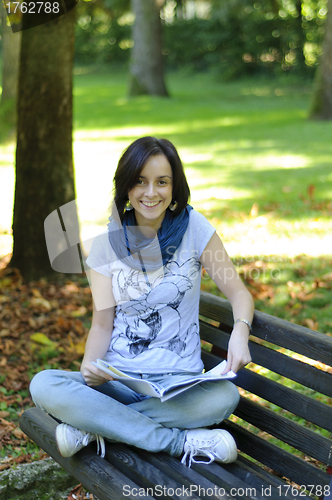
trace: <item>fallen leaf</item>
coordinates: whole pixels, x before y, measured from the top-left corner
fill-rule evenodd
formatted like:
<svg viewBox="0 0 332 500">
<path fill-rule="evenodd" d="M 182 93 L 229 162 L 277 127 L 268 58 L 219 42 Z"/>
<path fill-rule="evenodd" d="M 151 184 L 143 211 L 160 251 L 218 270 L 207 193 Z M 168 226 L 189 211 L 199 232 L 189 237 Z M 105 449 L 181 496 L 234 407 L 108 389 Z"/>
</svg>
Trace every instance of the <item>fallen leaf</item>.
<svg viewBox="0 0 332 500">
<path fill-rule="evenodd" d="M 29 303 L 29 307 L 33 308 L 37 308 L 44 309 L 49 312 L 52 308 L 51 303 L 45 299 L 41 297 L 41 298 L 36 297 L 36 298 L 31 299 Z"/>
<path fill-rule="evenodd" d="M 30 337 L 31 340 L 39 344 L 47 346 L 53 346 L 56 344 L 51 340 L 43 333 L 37 332 L 38 333 L 31 334 Z"/>
<path fill-rule="evenodd" d="M 87 310 L 86 307 L 82 306 L 80 308 L 76 310 L 71 312 L 71 316 L 75 318 L 85 316 L 87 314 Z"/>
<path fill-rule="evenodd" d="M 306 318 L 304 321 L 305 324 L 312 330 L 317 331 L 318 327 L 318 322 L 310 318 Z"/>
<path fill-rule="evenodd" d="M 21 439 L 24 435 L 23 431 L 21 429 L 17 428 L 15 428 L 13 432 L 12 432 L 16 438 Z"/>
</svg>

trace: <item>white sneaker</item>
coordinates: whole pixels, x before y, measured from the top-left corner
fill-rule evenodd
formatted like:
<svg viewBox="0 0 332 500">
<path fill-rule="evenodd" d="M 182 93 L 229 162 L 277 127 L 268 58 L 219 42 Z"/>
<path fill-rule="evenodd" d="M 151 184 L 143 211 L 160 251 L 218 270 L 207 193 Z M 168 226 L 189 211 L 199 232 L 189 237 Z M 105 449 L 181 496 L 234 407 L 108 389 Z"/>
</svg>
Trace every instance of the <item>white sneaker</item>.
<svg viewBox="0 0 332 500">
<path fill-rule="evenodd" d="M 56 426 L 56 441 L 60 454 L 64 457 L 71 457 L 81 449 L 86 446 L 91 442 L 97 440 L 97 453 L 101 455 L 103 459 L 105 455 L 105 444 L 104 440 L 101 436 L 78 429 L 73 427 L 68 424 L 63 423 Z"/>
<path fill-rule="evenodd" d="M 188 467 L 191 467 L 192 462 L 197 463 L 212 463 L 214 460 L 226 463 L 234 462 L 237 457 L 237 446 L 235 440 L 227 430 L 215 429 L 211 430 L 203 428 L 198 429 L 188 430 L 184 446 L 184 455 L 180 463 L 186 464 L 187 458 L 189 455 L 189 462 Z M 209 458 L 209 462 L 202 460 L 195 460 L 194 456 L 204 456 Z"/>
</svg>

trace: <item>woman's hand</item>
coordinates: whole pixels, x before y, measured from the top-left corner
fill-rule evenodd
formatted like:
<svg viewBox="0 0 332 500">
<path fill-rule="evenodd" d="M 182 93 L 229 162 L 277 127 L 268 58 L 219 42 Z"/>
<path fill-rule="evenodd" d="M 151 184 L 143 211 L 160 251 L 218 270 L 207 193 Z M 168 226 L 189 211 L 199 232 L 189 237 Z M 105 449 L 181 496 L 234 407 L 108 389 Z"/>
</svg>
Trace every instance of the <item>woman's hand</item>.
<svg viewBox="0 0 332 500">
<path fill-rule="evenodd" d="M 81 373 L 87 385 L 91 387 L 101 385 L 114 379 L 111 376 L 100 370 L 89 362 L 84 362 L 84 359 L 81 366 Z"/>
<path fill-rule="evenodd" d="M 247 325 L 243 324 L 237 324 L 234 328 L 229 341 L 228 348 L 227 363 L 225 369 L 223 373 L 226 373 L 231 370 L 235 373 L 246 365 L 251 362 L 251 357 L 248 345 L 248 329 Z"/>
</svg>

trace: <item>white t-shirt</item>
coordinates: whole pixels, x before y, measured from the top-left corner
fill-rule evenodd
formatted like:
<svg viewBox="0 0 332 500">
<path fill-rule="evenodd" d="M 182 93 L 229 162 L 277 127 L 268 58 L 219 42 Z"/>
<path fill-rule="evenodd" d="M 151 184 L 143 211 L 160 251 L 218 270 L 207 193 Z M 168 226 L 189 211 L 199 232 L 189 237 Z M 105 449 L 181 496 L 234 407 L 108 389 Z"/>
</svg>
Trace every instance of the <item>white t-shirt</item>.
<svg viewBox="0 0 332 500">
<path fill-rule="evenodd" d="M 89 267 L 104 275 L 112 278 L 112 287 L 116 305 L 113 331 L 110 345 L 105 359 L 118 369 L 131 372 L 140 373 L 199 372 L 204 368 L 201 359 L 198 314 L 201 277 L 201 266 L 199 259 L 215 230 L 205 217 L 192 209 L 189 215 L 189 223 L 180 245 L 169 262 L 163 267 L 156 271 L 145 273 L 132 268 L 117 257 L 109 241 L 107 232 L 95 237 L 87 262 Z"/>
</svg>

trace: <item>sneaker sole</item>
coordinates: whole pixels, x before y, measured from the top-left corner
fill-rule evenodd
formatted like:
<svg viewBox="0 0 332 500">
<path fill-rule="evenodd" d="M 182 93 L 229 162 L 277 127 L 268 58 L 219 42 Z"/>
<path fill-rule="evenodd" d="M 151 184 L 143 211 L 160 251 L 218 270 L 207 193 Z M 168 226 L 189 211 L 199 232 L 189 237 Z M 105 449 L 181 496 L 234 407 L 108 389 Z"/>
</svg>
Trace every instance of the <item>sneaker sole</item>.
<svg viewBox="0 0 332 500">
<path fill-rule="evenodd" d="M 220 430 L 221 437 L 227 448 L 227 458 L 222 460 L 215 459 L 216 461 L 224 463 L 229 463 L 234 462 L 237 458 L 238 454 L 237 447 L 236 443 L 233 437 L 228 431 L 224 430 Z"/>
<path fill-rule="evenodd" d="M 56 427 L 55 436 L 58 451 L 62 457 L 67 457 L 65 458 L 72 456 L 68 450 L 65 444 L 66 439 L 65 438 L 65 428 L 66 424 L 60 424 Z"/>
</svg>

